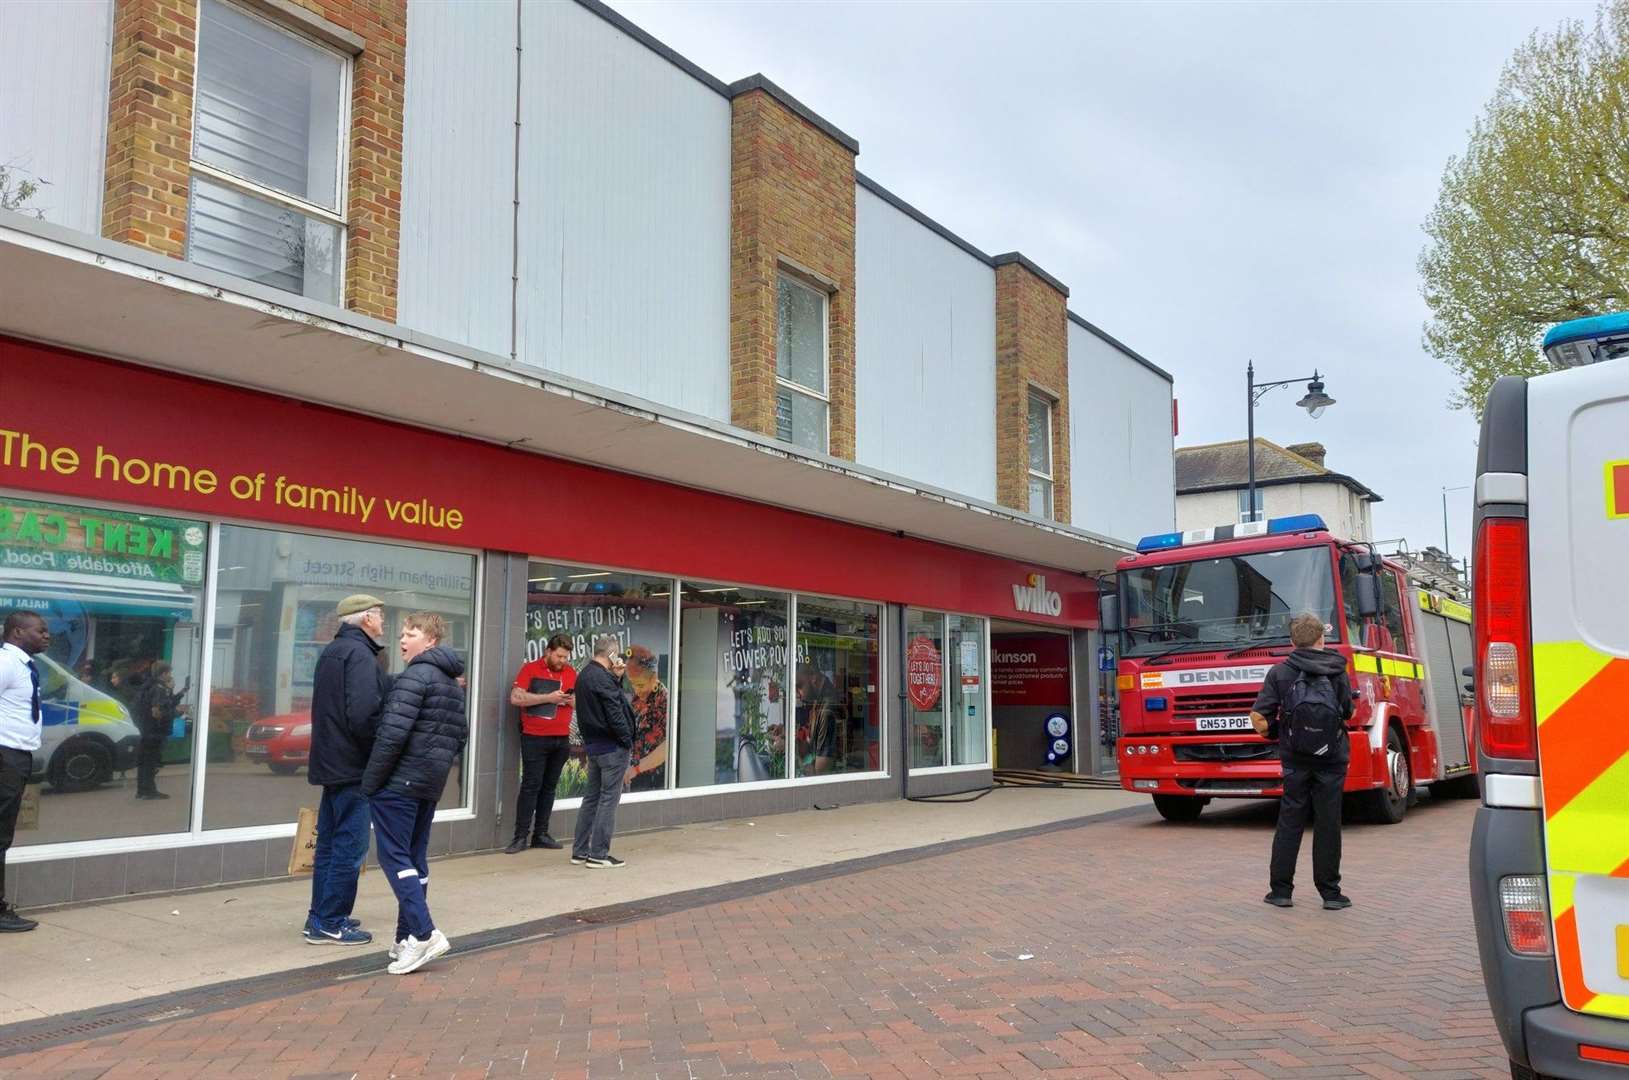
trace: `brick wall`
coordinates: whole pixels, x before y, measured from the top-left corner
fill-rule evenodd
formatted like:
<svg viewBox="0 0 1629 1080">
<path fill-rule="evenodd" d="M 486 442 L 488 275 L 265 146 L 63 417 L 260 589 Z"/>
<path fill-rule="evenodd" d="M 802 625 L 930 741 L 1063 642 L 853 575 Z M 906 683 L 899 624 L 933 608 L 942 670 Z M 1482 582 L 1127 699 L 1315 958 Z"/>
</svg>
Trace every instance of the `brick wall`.
<svg viewBox="0 0 1629 1080">
<path fill-rule="evenodd" d="M 1018 256 L 996 257 L 997 500 L 1000 505 L 1023 510 L 1028 509 L 1028 393 L 1032 387 L 1053 399 L 1053 434 L 1054 518 L 1062 523 L 1070 520 L 1070 481 L 1067 323 L 1067 292 Z"/>
<path fill-rule="evenodd" d="M 103 221 L 105 236 L 177 258 L 185 257 L 197 35 L 197 0 L 117 0 L 114 20 Z M 342 303 L 351 310 L 394 322 L 396 314 L 406 37 L 406 0 L 288 0 L 365 41 L 352 66 L 351 127 L 348 157 L 346 276 Z M 244 5 L 277 21 L 275 5 L 251 2 Z"/>
<path fill-rule="evenodd" d="M 733 96 L 731 195 L 731 321 L 730 330 L 732 422 L 740 427 L 774 437 L 776 384 L 776 278 L 783 264 L 805 269 L 829 288 L 829 336 L 830 454 L 853 460 L 855 437 L 854 260 L 855 242 L 855 150 L 760 86 Z"/>
</svg>

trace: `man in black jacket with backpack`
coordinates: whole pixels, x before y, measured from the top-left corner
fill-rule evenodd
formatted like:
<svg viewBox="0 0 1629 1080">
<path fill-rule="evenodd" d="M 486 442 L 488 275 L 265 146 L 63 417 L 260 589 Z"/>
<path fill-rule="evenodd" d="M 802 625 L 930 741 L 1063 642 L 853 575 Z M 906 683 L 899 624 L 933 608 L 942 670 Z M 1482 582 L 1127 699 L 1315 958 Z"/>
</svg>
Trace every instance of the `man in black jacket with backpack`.
<svg viewBox="0 0 1629 1080">
<path fill-rule="evenodd" d="M 1295 651 L 1269 671 L 1251 711 L 1251 721 L 1258 734 L 1278 744 L 1283 776 L 1282 795 L 1270 862 L 1270 889 L 1263 901 L 1278 907 L 1290 907 L 1297 860 L 1309 810 L 1314 820 L 1313 872 L 1315 884 L 1328 911 L 1351 907 L 1351 901 L 1340 891 L 1341 818 L 1342 796 L 1350 755 L 1347 723 L 1353 712 L 1352 691 L 1343 655 L 1324 649 L 1325 623 L 1321 617 L 1305 612 L 1291 619 L 1290 636 Z"/>
</svg>

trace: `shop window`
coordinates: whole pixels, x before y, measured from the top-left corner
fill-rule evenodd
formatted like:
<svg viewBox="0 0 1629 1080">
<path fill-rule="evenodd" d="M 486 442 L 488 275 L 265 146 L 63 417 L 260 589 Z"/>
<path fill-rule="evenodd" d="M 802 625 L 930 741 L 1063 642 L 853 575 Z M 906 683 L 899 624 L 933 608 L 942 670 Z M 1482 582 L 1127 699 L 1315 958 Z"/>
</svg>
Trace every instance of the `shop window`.
<svg viewBox="0 0 1629 1080">
<path fill-rule="evenodd" d="M 846 772 L 876 771 L 881 768 L 879 690 L 880 611 L 877 605 L 799 595 L 796 602 L 796 749 L 793 772 L 798 777 Z"/>
<path fill-rule="evenodd" d="M 986 693 L 989 687 L 986 664 L 985 620 L 977 617 L 950 615 L 947 619 L 948 634 L 946 695 L 949 706 L 948 729 L 951 766 L 984 764 L 989 761 L 988 742 L 989 720 Z"/>
<path fill-rule="evenodd" d="M 393 675 L 403 668 L 397 644 L 403 616 L 418 609 L 436 612 L 446 620 L 449 638 L 442 642 L 468 663 L 471 655 L 475 593 L 475 558 L 465 554 L 228 524 L 218 530 L 217 591 L 203 827 L 214 829 L 293 822 L 302 806 L 314 805 L 314 793 L 304 774 L 310 747 L 310 709 L 316 661 L 339 627 L 334 607 L 346 596 L 363 591 L 384 600 L 385 622 L 381 662 Z M 468 754 L 452 772 L 438 803 L 442 809 L 468 805 Z"/>
<path fill-rule="evenodd" d="M 349 59 L 254 14 L 218 0 L 203 0 L 200 8 L 187 250 L 189 261 L 293 293 L 336 304 L 340 302 L 346 224 L 344 170 L 349 129 Z"/>
<path fill-rule="evenodd" d="M 909 726 L 910 763 L 911 768 L 939 767 L 947 763 L 944 680 L 945 615 L 911 609 L 907 614 L 906 657 L 907 722 Z"/>
<path fill-rule="evenodd" d="M 678 718 L 678 786 L 691 787 L 787 778 L 787 726 L 789 697 L 787 594 L 687 581 L 682 585 Z"/>
<path fill-rule="evenodd" d="M 783 273 L 777 279 L 777 351 L 776 438 L 800 447 L 823 453 L 827 451 L 829 442 L 829 417 L 827 333 L 829 303 L 826 294 Z"/>
<path fill-rule="evenodd" d="M 1054 514 L 1053 494 L 1054 490 L 1052 436 L 1052 423 L 1053 404 L 1050 399 L 1038 393 L 1032 392 L 1028 395 L 1027 439 L 1029 501 L 1029 514 L 1050 519 Z"/>
<path fill-rule="evenodd" d="M 629 791 L 660 790 L 668 786 L 672 718 L 670 702 L 673 583 L 671 579 L 535 562 L 529 567 L 524 659 L 529 662 L 543 657 L 549 638 L 563 634 L 573 642 L 569 663 L 576 671 L 592 661 L 593 638 L 606 634 L 618 636 L 627 663 L 623 685 L 635 711 L 635 741 L 630 761 Z M 586 769 L 580 741 L 575 741 L 555 792 L 558 798 L 581 797 L 586 785 Z"/>
<path fill-rule="evenodd" d="M 191 817 L 193 720 L 198 714 L 200 641 L 208 529 L 204 522 L 0 496 L 0 616 L 21 609 L 43 617 L 53 637 L 49 649 L 37 658 L 41 682 L 41 747 L 35 753 L 37 807 L 20 820 L 14 843 L 19 846 L 187 831 Z"/>
</svg>

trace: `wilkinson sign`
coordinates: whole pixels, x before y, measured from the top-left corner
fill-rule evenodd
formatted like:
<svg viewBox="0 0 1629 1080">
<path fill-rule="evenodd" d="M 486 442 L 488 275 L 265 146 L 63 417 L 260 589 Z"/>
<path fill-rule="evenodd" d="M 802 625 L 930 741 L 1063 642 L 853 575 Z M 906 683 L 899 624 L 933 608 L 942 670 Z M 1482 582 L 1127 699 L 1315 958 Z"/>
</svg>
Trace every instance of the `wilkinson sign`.
<svg viewBox="0 0 1629 1080">
<path fill-rule="evenodd" d="M 1047 590 L 1044 575 L 1030 574 L 1027 580 L 1027 585 L 1012 585 L 1014 604 L 1017 611 L 1024 613 L 1047 615 L 1056 617 L 1062 614 L 1062 599 L 1059 593 Z"/>
</svg>

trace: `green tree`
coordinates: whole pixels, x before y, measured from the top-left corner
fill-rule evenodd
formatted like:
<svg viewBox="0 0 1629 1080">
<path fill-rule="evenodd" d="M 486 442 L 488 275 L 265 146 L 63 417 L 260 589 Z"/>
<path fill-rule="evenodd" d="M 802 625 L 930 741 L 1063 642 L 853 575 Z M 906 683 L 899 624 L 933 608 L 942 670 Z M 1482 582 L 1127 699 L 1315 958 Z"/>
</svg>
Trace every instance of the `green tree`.
<svg viewBox="0 0 1629 1080">
<path fill-rule="evenodd" d="M 1432 315 L 1424 327 L 1424 348 L 1453 368 L 1461 383 L 1452 404 L 1480 412 L 1493 380 L 1504 374 L 1534 374 L 1546 369 L 1538 345 L 1548 326 L 1567 319 L 1629 309 L 1629 0 L 1610 0 L 1600 8 L 1593 26 L 1570 20 L 1551 33 L 1535 32 L 1507 62 L 1494 95 L 1471 131 L 1467 152 L 1448 161 L 1436 205 L 1423 226 L 1430 239 L 1419 259 L 1423 295 Z"/>
</svg>

